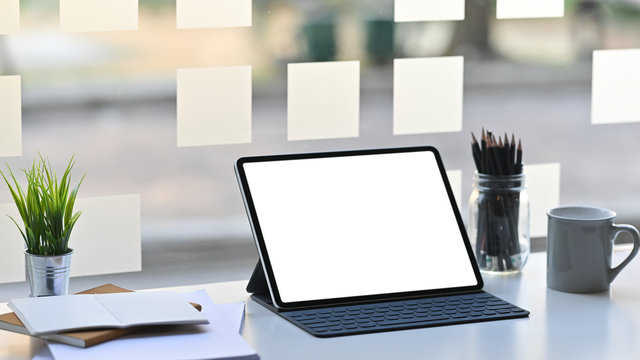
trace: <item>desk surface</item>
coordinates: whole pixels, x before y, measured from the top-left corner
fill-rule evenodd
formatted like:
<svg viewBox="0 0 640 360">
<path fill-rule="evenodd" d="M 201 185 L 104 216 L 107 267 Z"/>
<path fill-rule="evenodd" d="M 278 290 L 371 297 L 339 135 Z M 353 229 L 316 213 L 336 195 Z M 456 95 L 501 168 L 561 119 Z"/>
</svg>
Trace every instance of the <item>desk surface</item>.
<svg viewBox="0 0 640 360">
<path fill-rule="evenodd" d="M 640 357 L 640 260 L 633 261 L 615 280 L 609 293 L 586 295 L 567 294 L 546 288 L 546 253 L 533 254 L 523 272 L 519 275 L 497 276 L 484 275 L 485 290 L 532 312 L 530 318 L 371 334 L 325 339 L 314 338 L 252 301 L 248 302 L 245 322 L 242 334 L 263 359 L 425 359 L 554 359 L 631 359 Z M 43 345 L 41 340 L 0 330 L 0 359 L 30 359 Z M 247 281 L 238 281 L 171 288 L 181 292 L 205 288 L 216 303 L 245 301 L 248 295 L 243 291 Z M 0 304 L 0 312 L 9 311 L 5 304 Z"/>
</svg>

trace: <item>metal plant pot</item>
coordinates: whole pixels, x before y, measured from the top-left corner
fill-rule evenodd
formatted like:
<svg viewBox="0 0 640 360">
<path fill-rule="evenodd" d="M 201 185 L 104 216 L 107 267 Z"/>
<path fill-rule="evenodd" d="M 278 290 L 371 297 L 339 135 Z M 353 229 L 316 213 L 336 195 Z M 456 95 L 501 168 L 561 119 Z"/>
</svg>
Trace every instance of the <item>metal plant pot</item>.
<svg viewBox="0 0 640 360">
<path fill-rule="evenodd" d="M 71 248 L 66 254 L 51 256 L 32 255 L 25 250 L 25 254 L 27 278 L 30 285 L 31 293 L 31 297 L 67 295 L 69 282 L 71 255 L 75 252 Z"/>
</svg>

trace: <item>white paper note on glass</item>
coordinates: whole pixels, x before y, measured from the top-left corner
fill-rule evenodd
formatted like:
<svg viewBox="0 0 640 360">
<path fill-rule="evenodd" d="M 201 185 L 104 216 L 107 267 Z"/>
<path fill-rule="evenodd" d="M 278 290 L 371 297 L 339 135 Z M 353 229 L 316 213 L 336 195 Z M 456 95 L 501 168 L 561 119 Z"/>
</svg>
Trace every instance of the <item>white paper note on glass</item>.
<svg viewBox="0 0 640 360">
<path fill-rule="evenodd" d="M 598 50 L 593 52 L 592 102 L 591 124 L 606 124 L 619 123 L 640 122 L 640 49 L 623 49 L 619 50 Z"/>
<path fill-rule="evenodd" d="M 141 221 L 140 196 L 136 194 L 128 194 L 99 197 L 77 198 L 74 211 L 83 211 L 72 232 L 69 245 L 75 252 L 71 261 L 71 276 L 83 276 L 137 271 L 141 271 Z"/>
<path fill-rule="evenodd" d="M 5 34 L 15 33 L 19 31 L 20 23 L 20 5 L 19 0 L 0 0 L 0 35 Z"/>
<path fill-rule="evenodd" d="M 496 9 L 496 18 L 501 19 L 528 18 L 541 18 L 564 17 L 564 0 L 497 0 Z"/>
<path fill-rule="evenodd" d="M 247 143 L 251 142 L 252 94 L 252 72 L 250 66 L 177 69 L 177 143 L 179 147 Z"/>
<path fill-rule="evenodd" d="M 530 201 L 530 237 L 542 237 L 547 235 L 547 210 L 559 206 L 560 190 L 560 175 L 561 167 L 559 163 L 550 163 L 546 164 L 532 164 L 524 166 L 525 180 Z"/>
<path fill-rule="evenodd" d="M 457 20 L 463 20 L 465 16 L 465 0 L 395 0 L 394 5 L 394 18 L 396 22 L 434 21 Z"/>
<path fill-rule="evenodd" d="M 202 28 L 233 27 L 246 27 L 251 26 L 252 4 L 252 0 L 177 0 L 176 5 L 177 29 Z"/>
<path fill-rule="evenodd" d="M 340 62 L 299 63 L 288 65 L 288 140 L 301 140 L 358 137 L 359 133 L 359 78 L 360 74 L 358 61 L 344 61 Z"/>
<path fill-rule="evenodd" d="M 138 0 L 60 0 L 60 24 L 62 31 L 75 32 L 115 31 L 138 30 Z"/>
<path fill-rule="evenodd" d="M 429 133 L 452 132 L 462 131 L 463 91 L 463 69 L 464 61 L 462 56 L 455 56 L 451 57 L 416 58 L 408 59 L 395 59 L 394 63 L 393 130 L 394 135 Z"/>
<path fill-rule="evenodd" d="M 21 76 L 11 75 L 13 76 L 0 76 L 0 157 L 18 156 L 22 155 L 22 124 L 21 101 Z"/>
<path fill-rule="evenodd" d="M 14 203 L 7 203 L 5 204 L 0 204 L 0 239 L 2 239 L 2 245 L 3 249 L 0 253 L 0 283 L 5 283 L 25 281 L 25 257 L 24 253 L 25 243 L 17 227 L 6 214 L 12 217 L 21 223 L 19 213 Z M 4 168 L 2 173 L 6 173 Z"/>
</svg>

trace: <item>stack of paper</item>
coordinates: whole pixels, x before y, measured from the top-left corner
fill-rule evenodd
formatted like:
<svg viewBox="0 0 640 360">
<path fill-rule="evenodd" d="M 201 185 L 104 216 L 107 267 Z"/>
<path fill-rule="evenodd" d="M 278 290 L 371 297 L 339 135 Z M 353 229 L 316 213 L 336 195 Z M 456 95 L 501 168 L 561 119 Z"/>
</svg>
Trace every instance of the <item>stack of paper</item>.
<svg viewBox="0 0 640 360">
<path fill-rule="evenodd" d="M 128 335 L 124 337 L 87 348 L 80 348 L 52 342 L 47 342 L 48 347 L 43 349 L 34 359 L 40 360 L 61 359 L 152 359 L 157 360 L 194 359 L 228 359 L 249 360 L 260 359 L 256 353 L 239 334 L 244 314 L 244 303 L 226 304 L 220 305 L 214 304 L 205 291 L 201 290 L 193 293 L 181 294 L 185 300 L 202 305 L 202 313 L 208 320 L 210 324 L 202 325 L 171 326 L 151 331 L 147 330 Z"/>
</svg>

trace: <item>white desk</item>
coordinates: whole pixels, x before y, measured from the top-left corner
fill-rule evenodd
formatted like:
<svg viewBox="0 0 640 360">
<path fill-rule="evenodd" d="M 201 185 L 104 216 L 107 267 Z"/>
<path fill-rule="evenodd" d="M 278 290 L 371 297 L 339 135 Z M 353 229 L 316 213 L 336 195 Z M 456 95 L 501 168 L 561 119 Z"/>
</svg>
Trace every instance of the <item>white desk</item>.
<svg viewBox="0 0 640 360">
<path fill-rule="evenodd" d="M 325 339 L 315 338 L 255 303 L 248 301 L 243 335 L 264 360 L 307 359 L 545 359 L 640 359 L 640 260 L 632 261 L 614 282 L 610 293 L 590 295 L 578 295 L 562 293 L 546 288 L 546 253 L 533 254 L 522 274 L 514 276 L 484 276 L 486 290 L 532 312 L 529 318 L 353 336 Z M 3 331 L 0 335 L 0 359 L 30 359 L 43 344 L 40 340 Z M 217 303 L 246 300 L 248 295 L 243 291 L 247 281 L 239 281 L 172 288 L 182 292 L 205 288 Z M 5 313 L 6 305 L 0 304 L 0 311 Z"/>
</svg>

